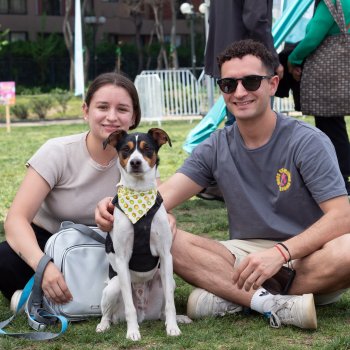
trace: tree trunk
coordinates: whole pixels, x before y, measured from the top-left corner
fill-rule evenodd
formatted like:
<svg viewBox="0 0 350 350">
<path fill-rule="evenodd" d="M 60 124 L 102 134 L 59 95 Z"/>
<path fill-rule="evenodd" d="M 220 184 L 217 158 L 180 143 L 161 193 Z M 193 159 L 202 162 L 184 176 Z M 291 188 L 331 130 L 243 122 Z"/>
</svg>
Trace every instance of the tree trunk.
<svg viewBox="0 0 350 350">
<path fill-rule="evenodd" d="M 74 58 L 73 37 L 72 32 L 69 20 L 70 14 L 71 14 L 72 2 L 71 0 L 66 0 L 65 5 L 65 11 L 63 23 L 63 33 L 65 42 L 69 55 L 70 64 L 69 81 L 69 90 L 73 92 L 74 86 Z"/>
<path fill-rule="evenodd" d="M 143 47 L 141 37 L 141 30 L 143 23 L 143 16 L 141 12 L 139 11 L 134 11 L 134 9 L 131 13 L 132 18 L 133 18 L 136 30 L 136 37 L 135 35 L 136 44 L 138 55 L 138 73 L 142 72 L 143 67 L 143 63 L 144 59 L 143 54 Z"/>
<path fill-rule="evenodd" d="M 157 69 L 159 69 L 163 68 L 163 64 L 161 63 L 164 63 L 164 68 L 167 69 L 169 68 L 168 59 L 167 60 L 167 55 L 164 43 L 164 33 L 162 21 L 163 19 L 163 0 L 150 0 L 150 3 L 152 7 L 154 13 L 155 21 L 155 30 L 159 44 L 160 44 L 160 50 L 157 61 Z"/>
<path fill-rule="evenodd" d="M 178 69 L 179 67 L 177 52 L 176 41 L 176 0 L 170 0 L 171 12 L 172 25 L 171 26 L 171 34 L 170 51 L 171 63 L 172 68 Z"/>
</svg>

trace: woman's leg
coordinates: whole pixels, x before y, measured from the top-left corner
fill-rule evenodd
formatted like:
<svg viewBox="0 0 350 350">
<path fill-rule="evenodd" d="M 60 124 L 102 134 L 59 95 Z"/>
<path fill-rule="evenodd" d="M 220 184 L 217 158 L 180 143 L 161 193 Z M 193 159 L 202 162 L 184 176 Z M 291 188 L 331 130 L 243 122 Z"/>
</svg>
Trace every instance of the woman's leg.
<svg viewBox="0 0 350 350">
<path fill-rule="evenodd" d="M 6 241 L 0 243 L 0 290 L 5 297 L 10 300 L 14 292 L 17 290 L 23 289 L 25 285 L 35 272 L 12 250 L 12 249 Z M 43 251 L 47 240 L 52 235 L 48 232 L 34 225 L 32 225 L 36 235 L 40 247 Z"/>
</svg>

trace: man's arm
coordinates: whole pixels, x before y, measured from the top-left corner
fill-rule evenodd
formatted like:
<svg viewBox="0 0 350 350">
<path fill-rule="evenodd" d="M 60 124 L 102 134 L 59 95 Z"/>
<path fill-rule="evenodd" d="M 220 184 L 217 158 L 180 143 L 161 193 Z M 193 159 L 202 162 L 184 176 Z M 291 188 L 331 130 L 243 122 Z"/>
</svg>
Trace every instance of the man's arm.
<svg viewBox="0 0 350 350">
<path fill-rule="evenodd" d="M 285 242 L 290 252 L 293 259 L 297 259 L 302 258 L 320 249 L 328 242 L 346 233 L 350 233 L 350 204 L 347 196 L 340 196 L 328 200 L 320 204 L 320 207 L 324 213 L 322 217 L 307 229 L 298 235 Z"/>
<path fill-rule="evenodd" d="M 190 178 L 185 175 L 181 173 L 176 173 L 167 180 L 160 185 L 158 189 L 162 196 L 164 205 L 167 211 L 172 209 L 185 201 L 201 191 L 204 188 L 190 179 Z"/>
<path fill-rule="evenodd" d="M 307 229 L 296 236 L 283 242 L 288 249 L 293 260 L 303 258 L 319 250 L 328 242 L 346 233 L 350 233 L 350 204 L 347 196 L 340 196 L 321 203 L 320 206 L 324 213 L 322 217 Z M 284 262 L 278 249 L 274 247 L 262 252 L 250 254 L 242 262 L 234 271 L 233 280 L 239 288 L 243 288 L 248 291 L 252 288 L 256 289 L 262 285 L 266 280 L 274 275 L 280 269 Z"/>
<path fill-rule="evenodd" d="M 203 187 L 200 186 L 185 175 L 177 173 L 162 183 L 157 179 L 158 190 L 159 190 L 163 198 L 163 202 L 165 207 L 168 212 L 175 207 L 191 197 L 201 191 Z M 113 198 L 112 197 L 108 197 L 101 200 L 98 204 L 95 210 L 95 221 L 98 227 L 103 231 L 108 232 L 112 229 L 114 220 L 113 215 L 114 206 L 111 202 Z M 171 225 L 175 228 L 175 222 Z"/>
</svg>

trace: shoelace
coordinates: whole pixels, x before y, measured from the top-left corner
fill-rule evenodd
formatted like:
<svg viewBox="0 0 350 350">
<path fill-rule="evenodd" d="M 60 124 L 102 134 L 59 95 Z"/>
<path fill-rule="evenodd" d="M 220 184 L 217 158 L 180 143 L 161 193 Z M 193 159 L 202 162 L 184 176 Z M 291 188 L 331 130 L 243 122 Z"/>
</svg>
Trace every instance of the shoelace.
<svg viewBox="0 0 350 350">
<path fill-rule="evenodd" d="M 215 315 L 222 316 L 226 314 L 231 314 L 236 312 L 237 307 L 236 305 L 225 300 L 219 297 L 215 296 L 214 299 L 214 303 L 218 304 L 217 305 L 217 309 L 221 310 L 216 312 L 215 311 Z"/>
<path fill-rule="evenodd" d="M 275 301 L 278 305 L 278 307 L 273 311 L 263 313 L 265 317 L 269 318 L 270 322 L 270 326 L 274 328 L 280 328 L 282 324 L 281 317 L 285 322 L 283 323 L 287 324 L 290 323 L 285 321 L 290 320 L 291 320 L 290 311 L 293 305 L 293 301 L 291 304 L 290 300 L 288 300 L 279 305 L 279 300 Z M 284 315 L 278 316 L 277 314 L 279 311 L 286 312 L 287 309 L 289 312 L 289 317 L 285 317 L 288 315 Z"/>
<path fill-rule="evenodd" d="M 270 326 L 274 328 L 280 328 L 282 324 L 281 320 L 280 319 L 277 315 L 276 313 L 272 312 L 268 312 L 264 313 L 264 316 L 269 319 L 270 323 Z"/>
</svg>

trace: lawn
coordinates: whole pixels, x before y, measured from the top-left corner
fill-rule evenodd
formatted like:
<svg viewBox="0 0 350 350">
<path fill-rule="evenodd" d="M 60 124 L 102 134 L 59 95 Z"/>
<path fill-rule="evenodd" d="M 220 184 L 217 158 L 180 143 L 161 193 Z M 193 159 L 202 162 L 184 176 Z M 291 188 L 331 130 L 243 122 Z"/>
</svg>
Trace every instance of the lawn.
<svg viewBox="0 0 350 350">
<path fill-rule="evenodd" d="M 134 343 L 125 339 L 126 323 L 113 326 L 110 331 L 103 334 L 96 334 L 95 330 L 98 320 L 94 319 L 84 322 L 71 324 L 66 333 L 55 341 L 45 342 L 36 342 L 11 338 L 0 337 L 0 350 L 21 349 L 30 350 L 45 349 L 49 350 L 130 349 L 279 349 L 350 349 L 350 293 L 346 293 L 341 300 L 333 306 L 318 308 L 318 331 L 309 331 L 291 327 L 283 327 L 277 330 L 269 327 L 268 321 L 259 315 L 243 314 L 227 316 L 220 318 L 209 318 L 194 322 L 189 325 L 180 325 L 182 336 L 174 338 L 166 336 L 163 322 L 157 321 L 145 321 L 140 327 L 142 338 L 140 342 Z M 25 172 L 25 162 L 44 141 L 52 137 L 71 134 L 87 130 L 84 124 L 77 125 L 58 125 L 27 127 L 13 127 L 11 133 L 7 133 L 4 127 L 0 128 L 0 146 L 2 151 L 0 157 L 1 174 L 0 179 L 1 200 L 0 205 L 0 240 L 4 240 L 3 224 L 7 211 Z M 227 231 L 226 208 L 221 202 L 202 200 L 194 197 L 175 210 L 179 227 L 194 233 L 217 239 L 227 239 Z M 168 121 L 161 124 L 172 140 L 173 147 L 165 146 L 160 150 L 160 172 L 163 180 L 167 178 L 180 166 L 187 155 L 182 149 L 182 145 L 188 133 L 196 123 Z M 177 287 L 175 296 L 178 313 L 185 313 L 187 299 L 192 287 L 176 277 Z M 9 331 L 29 331 L 25 317 L 22 315 L 17 317 Z M 10 316 L 9 303 L 0 295 L 0 321 Z M 143 124 L 139 130 L 147 130 L 151 124 Z"/>
</svg>

